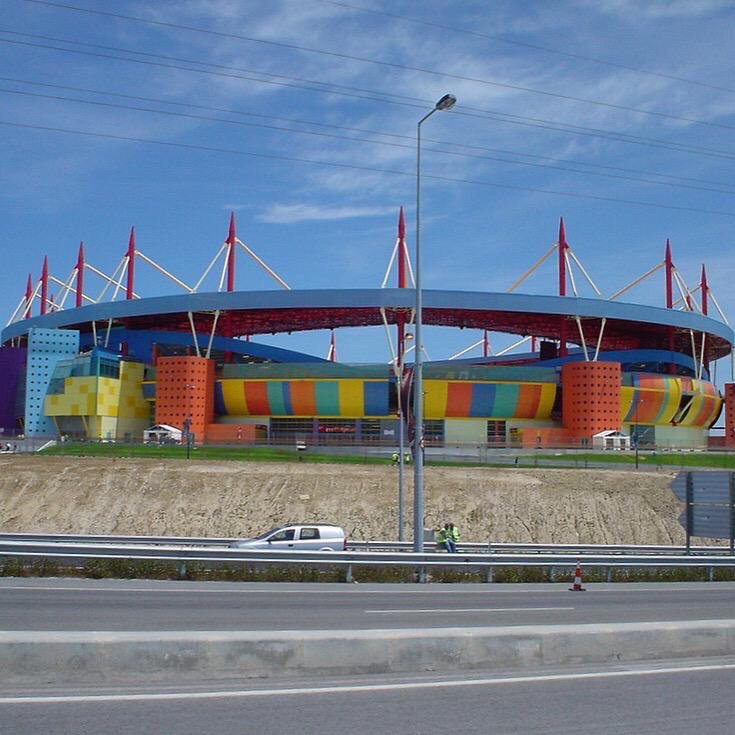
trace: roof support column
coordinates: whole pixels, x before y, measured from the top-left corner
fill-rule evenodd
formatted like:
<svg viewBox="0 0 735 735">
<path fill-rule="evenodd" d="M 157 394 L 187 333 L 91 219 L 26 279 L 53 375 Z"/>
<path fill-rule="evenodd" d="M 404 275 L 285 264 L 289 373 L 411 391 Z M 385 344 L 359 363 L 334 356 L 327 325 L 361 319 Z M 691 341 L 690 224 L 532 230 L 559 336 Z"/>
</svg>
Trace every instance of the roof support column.
<svg viewBox="0 0 735 735">
<path fill-rule="evenodd" d="M 560 218 L 559 233 L 557 249 L 558 251 L 558 290 L 559 296 L 566 296 L 566 253 L 568 246 L 565 237 L 565 231 L 563 218 Z M 559 357 L 567 356 L 568 352 L 567 347 L 567 320 L 563 315 L 560 319 L 559 340 Z"/>
<path fill-rule="evenodd" d="M 31 302 L 33 295 L 33 290 L 32 281 L 30 273 L 28 275 L 26 290 L 25 295 L 25 305 L 24 317 L 25 319 L 30 318 L 31 314 Z"/>
<path fill-rule="evenodd" d="M 84 249 L 83 242 L 80 242 L 77 264 L 76 265 L 76 282 L 75 305 L 78 308 L 82 306 L 83 302 L 83 293 L 84 271 L 85 266 L 84 257 Z"/>
<path fill-rule="evenodd" d="M 126 295 L 126 299 L 129 300 L 134 298 L 134 271 L 136 250 L 135 239 L 135 231 L 133 226 L 131 228 L 127 253 L 127 272 Z"/>
<path fill-rule="evenodd" d="M 43 262 L 41 278 L 41 297 L 40 314 L 45 315 L 47 310 L 48 288 L 48 259 L 46 255 Z"/>
<path fill-rule="evenodd" d="M 398 259 L 397 266 L 398 288 L 406 288 L 406 255 L 405 232 L 405 224 L 403 207 L 400 208 L 398 227 Z M 405 345 L 405 317 L 403 313 L 399 313 L 396 320 L 397 326 L 397 356 L 398 364 L 402 367 Z"/>
<path fill-rule="evenodd" d="M 673 264 L 671 252 L 670 240 L 667 237 L 664 263 L 665 267 L 666 306 L 669 310 L 673 308 Z M 675 332 L 673 327 L 668 327 L 668 351 L 673 352 L 675 348 Z M 669 363 L 668 369 L 669 374 L 676 374 L 676 367 L 674 363 Z"/>
</svg>

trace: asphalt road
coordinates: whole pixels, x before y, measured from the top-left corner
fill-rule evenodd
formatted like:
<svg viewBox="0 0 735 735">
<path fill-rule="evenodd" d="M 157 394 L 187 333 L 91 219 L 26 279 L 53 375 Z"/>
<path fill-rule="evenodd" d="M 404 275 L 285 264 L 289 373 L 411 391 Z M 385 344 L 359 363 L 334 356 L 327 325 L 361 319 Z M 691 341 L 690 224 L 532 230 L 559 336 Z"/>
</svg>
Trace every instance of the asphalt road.
<svg viewBox="0 0 735 735">
<path fill-rule="evenodd" d="M 88 735 L 107 732 L 119 735 L 219 735 L 226 733 L 282 734 L 288 732 L 328 735 L 422 734 L 456 732 L 466 735 L 575 735 L 621 735 L 630 733 L 652 735 L 683 735 L 733 732 L 735 708 L 732 692 L 735 681 L 735 659 L 714 661 L 666 662 L 651 666 L 528 672 L 502 675 L 473 673 L 462 677 L 387 677 L 346 681 L 239 683 L 184 689 L 163 686 L 132 689 L 0 692 L 0 720 L 3 732 L 26 735 L 48 732 L 57 735 Z"/>
<path fill-rule="evenodd" d="M 129 580 L 45 579 L 0 578 L 0 630 L 97 630 L 120 631 L 183 630 L 316 630 L 601 623 L 727 619 L 735 617 L 735 583 L 651 584 L 593 584 L 583 593 L 568 592 L 568 584 L 542 585 L 366 585 L 326 584 L 201 583 Z"/>
</svg>

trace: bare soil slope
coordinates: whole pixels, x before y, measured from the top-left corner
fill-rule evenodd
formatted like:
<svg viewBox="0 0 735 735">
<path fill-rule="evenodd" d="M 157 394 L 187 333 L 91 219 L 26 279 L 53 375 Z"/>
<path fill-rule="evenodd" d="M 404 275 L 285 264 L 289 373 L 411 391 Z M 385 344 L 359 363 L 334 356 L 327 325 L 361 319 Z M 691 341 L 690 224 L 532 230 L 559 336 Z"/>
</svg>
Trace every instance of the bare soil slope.
<svg viewBox="0 0 735 735">
<path fill-rule="evenodd" d="M 397 535 L 397 469 L 388 466 L 196 461 L 95 458 L 45 457 L 22 455 L 0 459 L 0 532 L 217 536 L 248 536 L 287 521 L 322 521 L 342 524 L 353 539 L 395 539 Z M 671 473 L 592 470 L 537 470 L 478 468 L 427 468 L 425 477 L 427 526 L 450 520 L 459 526 L 465 541 L 581 543 L 684 543 L 684 534 L 676 519 L 682 508 L 669 488 Z M 407 534 L 410 532 L 412 485 L 408 471 L 406 493 Z"/>
</svg>

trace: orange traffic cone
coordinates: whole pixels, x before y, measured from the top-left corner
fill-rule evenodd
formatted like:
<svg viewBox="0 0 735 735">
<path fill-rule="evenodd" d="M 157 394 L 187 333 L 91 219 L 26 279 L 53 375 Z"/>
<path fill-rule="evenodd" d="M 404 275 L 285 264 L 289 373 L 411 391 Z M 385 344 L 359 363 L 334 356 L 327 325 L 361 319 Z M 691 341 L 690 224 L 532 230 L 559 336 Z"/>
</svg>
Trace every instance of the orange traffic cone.
<svg viewBox="0 0 735 735">
<path fill-rule="evenodd" d="M 577 560 L 575 570 L 575 576 L 573 585 L 569 589 L 569 591 L 586 591 L 582 584 L 582 572 L 579 560 Z"/>
</svg>

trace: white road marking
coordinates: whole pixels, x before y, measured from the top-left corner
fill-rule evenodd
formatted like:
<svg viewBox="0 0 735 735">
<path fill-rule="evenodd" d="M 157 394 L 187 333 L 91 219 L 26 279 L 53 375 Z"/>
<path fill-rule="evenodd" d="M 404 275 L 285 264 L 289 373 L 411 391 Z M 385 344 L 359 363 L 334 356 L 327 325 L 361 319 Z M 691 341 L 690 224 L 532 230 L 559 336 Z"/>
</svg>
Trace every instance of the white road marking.
<svg viewBox="0 0 735 735">
<path fill-rule="evenodd" d="M 377 684 L 267 689 L 196 692 L 174 692 L 123 694 L 50 696 L 0 697 L 0 705 L 23 704 L 99 703 L 116 702 L 233 698 L 273 697 L 280 696 L 336 694 L 423 689 L 481 686 L 595 679 L 608 679 L 630 677 L 735 670 L 735 663 L 692 666 L 683 666 L 642 669 L 502 677 L 493 677 L 474 679 L 425 681 L 389 684 Z"/>
<path fill-rule="evenodd" d="M 505 612 L 558 611 L 565 611 L 574 610 L 574 607 L 510 607 L 508 608 L 445 608 L 413 609 L 409 608 L 403 609 L 390 609 L 364 610 L 365 613 L 379 613 L 390 614 L 413 613 L 437 613 L 442 614 L 462 612 L 466 613 L 481 612 Z"/>
</svg>

